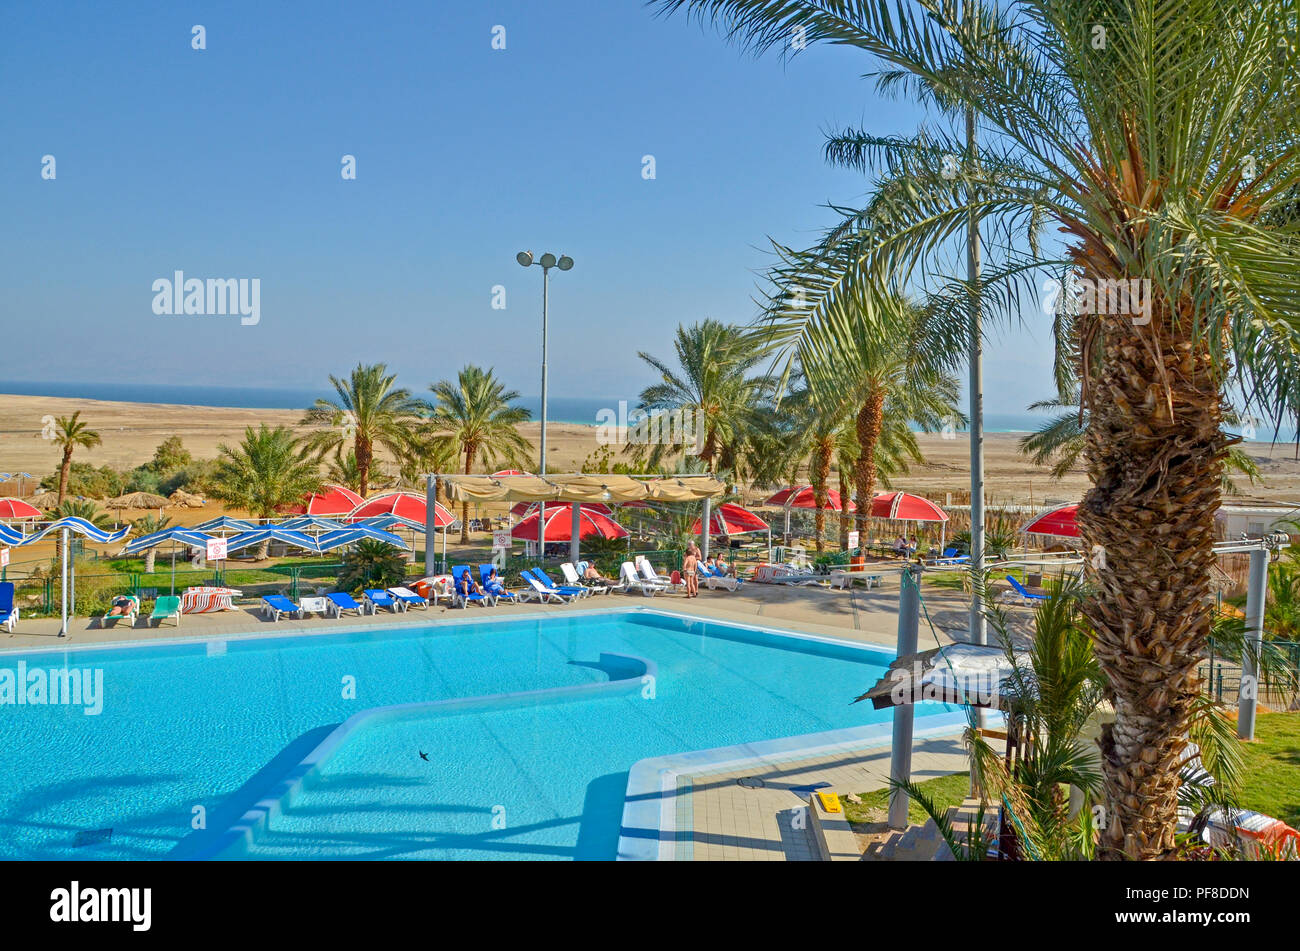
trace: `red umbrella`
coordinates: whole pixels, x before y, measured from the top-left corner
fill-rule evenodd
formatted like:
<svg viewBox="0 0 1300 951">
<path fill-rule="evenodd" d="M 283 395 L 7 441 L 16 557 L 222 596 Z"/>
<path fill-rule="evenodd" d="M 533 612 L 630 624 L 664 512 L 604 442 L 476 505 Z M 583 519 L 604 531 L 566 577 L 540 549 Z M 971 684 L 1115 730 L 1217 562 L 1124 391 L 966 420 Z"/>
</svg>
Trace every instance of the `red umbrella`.
<svg viewBox="0 0 1300 951">
<path fill-rule="evenodd" d="M 321 491 L 307 494 L 300 504 L 282 507 L 278 510 L 288 514 L 311 515 L 325 517 L 347 515 L 364 502 L 363 497 L 344 486 L 333 484 L 324 484 Z"/>
<path fill-rule="evenodd" d="M 12 519 L 23 520 L 44 518 L 44 513 L 28 503 L 20 499 L 9 497 L 0 499 L 0 519 Z"/>
<path fill-rule="evenodd" d="M 876 495 L 872 500 L 870 513 L 872 517 L 909 521 L 928 521 L 947 522 L 948 516 L 939 506 L 927 499 L 904 492 L 893 492 Z"/>
<path fill-rule="evenodd" d="M 736 503 L 723 503 L 714 510 L 710 517 L 710 535 L 738 535 L 756 532 L 767 532 L 769 525 L 756 515 Z M 690 532 L 696 535 L 700 534 L 702 526 L 701 518 L 696 518 Z"/>
<path fill-rule="evenodd" d="M 505 470 L 501 470 L 491 473 L 490 477 L 494 478 L 510 476 L 529 476 L 533 474 L 517 469 L 507 469 Z"/>
<path fill-rule="evenodd" d="M 579 514 L 579 539 L 598 537 L 609 539 L 625 538 L 630 534 L 609 516 L 580 505 Z M 546 506 L 544 538 L 546 542 L 558 542 L 571 541 L 572 529 L 572 519 L 571 504 L 558 503 Z M 538 514 L 534 512 L 512 528 L 512 537 L 520 540 L 536 542 L 538 538 Z"/>
<path fill-rule="evenodd" d="M 762 504 L 766 506 L 788 507 L 812 509 L 816 508 L 814 488 L 810 485 L 791 486 L 781 490 L 766 499 Z M 842 511 L 841 495 L 836 490 L 828 489 L 826 510 Z M 852 512 L 857 508 L 853 502 L 849 501 L 847 510 Z"/>
<path fill-rule="evenodd" d="M 425 497 L 408 492 L 391 492 L 366 500 L 352 510 L 347 517 L 351 522 L 370 517 L 393 514 L 422 524 L 426 523 L 427 510 Z M 435 502 L 435 527 L 445 528 L 455 521 L 454 515 L 439 503 Z"/>
<path fill-rule="evenodd" d="M 1022 528 L 1021 532 L 1030 534 L 1073 537 L 1080 537 L 1080 532 L 1076 521 L 1079 502 L 1055 508 L 1038 515 Z"/>
</svg>

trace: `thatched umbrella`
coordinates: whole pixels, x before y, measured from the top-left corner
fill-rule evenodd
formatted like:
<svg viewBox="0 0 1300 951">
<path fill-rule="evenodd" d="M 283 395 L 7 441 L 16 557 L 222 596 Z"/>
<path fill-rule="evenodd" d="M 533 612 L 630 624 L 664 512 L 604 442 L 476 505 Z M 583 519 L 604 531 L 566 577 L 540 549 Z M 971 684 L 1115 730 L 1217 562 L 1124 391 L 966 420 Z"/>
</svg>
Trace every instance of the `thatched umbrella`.
<svg viewBox="0 0 1300 951">
<path fill-rule="evenodd" d="M 134 492 L 108 500 L 105 504 L 105 508 L 122 510 L 127 509 L 162 509 L 172 503 L 167 498 L 156 494 L 144 492 Z"/>
<path fill-rule="evenodd" d="M 30 496 L 24 497 L 22 500 L 43 511 L 48 511 L 58 507 L 58 500 L 57 493 L 53 492 L 46 492 Z"/>
</svg>

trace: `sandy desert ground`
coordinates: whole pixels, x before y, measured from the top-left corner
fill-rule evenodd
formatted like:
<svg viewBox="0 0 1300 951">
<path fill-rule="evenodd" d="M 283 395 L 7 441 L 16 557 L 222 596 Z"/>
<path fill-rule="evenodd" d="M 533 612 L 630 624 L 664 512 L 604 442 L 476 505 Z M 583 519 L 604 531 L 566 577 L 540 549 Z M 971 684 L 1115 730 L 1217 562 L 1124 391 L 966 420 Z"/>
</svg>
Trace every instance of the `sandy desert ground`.
<svg viewBox="0 0 1300 951">
<path fill-rule="evenodd" d="M 40 478 L 58 466 L 60 450 L 42 436 L 42 417 L 64 415 L 80 410 L 83 419 L 103 436 L 103 444 L 91 450 L 77 449 L 76 461 L 128 469 L 149 460 L 160 441 L 177 434 L 195 458 L 215 457 L 219 443 L 238 443 L 244 428 L 261 423 L 296 426 L 302 414 L 295 410 L 226 408 L 117 402 L 0 394 L 0 472 L 29 471 Z M 986 484 L 990 502 L 1040 504 L 1048 501 L 1078 499 L 1086 487 L 1086 477 L 1080 469 L 1058 482 L 1018 452 L 1018 434 L 996 433 L 986 435 Z M 902 488 L 940 498 L 947 492 L 954 492 L 954 501 L 968 488 L 969 448 L 964 433 L 945 439 L 941 434 L 922 434 L 919 438 L 926 460 L 897 482 Z M 1300 500 L 1300 463 L 1295 458 L 1296 444 L 1250 443 L 1247 447 L 1264 472 L 1265 483 L 1244 487 L 1245 497 L 1280 501 Z M 548 426 L 549 465 L 574 472 L 597 446 L 594 427 L 552 422 Z M 535 422 L 521 427 L 523 434 L 536 443 L 539 427 Z M 18 494 L 18 485 L 6 482 L 0 494 Z"/>
</svg>

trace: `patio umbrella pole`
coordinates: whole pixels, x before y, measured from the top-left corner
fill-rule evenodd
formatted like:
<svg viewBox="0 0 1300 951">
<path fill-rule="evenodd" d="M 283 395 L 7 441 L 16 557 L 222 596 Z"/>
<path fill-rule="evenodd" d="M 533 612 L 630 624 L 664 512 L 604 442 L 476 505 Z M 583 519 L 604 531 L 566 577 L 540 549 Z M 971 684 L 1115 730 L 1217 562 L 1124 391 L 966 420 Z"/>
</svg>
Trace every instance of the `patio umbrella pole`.
<svg viewBox="0 0 1300 951">
<path fill-rule="evenodd" d="M 896 655 L 900 658 L 917 653 L 920 609 L 919 569 L 908 564 L 901 576 Z M 914 695 L 904 703 L 894 705 L 891 749 L 890 778 L 894 783 L 910 781 L 914 724 Z M 895 786 L 889 792 L 888 823 L 891 829 L 902 830 L 907 828 L 909 797 L 904 790 Z"/>
<path fill-rule="evenodd" d="M 580 544 L 580 506 L 578 502 L 573 502 L 571 505 L 571 529 L 570 552 L 570 560 L 576 569 L 579 560 Z"/>
<path fill-rule="evenodd" d="M 434 573 L 434 568 L 437 538 L 436 537 L 436 506 L 437 478 L 431 475 L 426 478 L 426 521 L 425 525 L 426 535 L 425 555 L 426 559 L 426 574 L 431 577 Z"/>
<path fill-rule="evenodd" d="M 1254 740 L 1255 730 L 1258 684 L 1253 689 L 1245 689 L 1249 678 L 1257 681 L 1258 674 L 1257 665 L 1251 654 L 1257 656 L 1261 648 L 1268 575 L 1269 552 L 1267 548 L 1260 547 L 1250 550 L 1245 628 L 1246 639 L 1252 650 L 1244 651 L 1242 659 L 1241 690 L 1239 688 L 1237 735 L 1242 740 Z"/>
<path fill-rule="evenodd" d="M 69 532 L 65 527 L 60 533 L 62 542 L 61 577 L 61 627 L 58 637 L 66 636 L 68 628 L 68 607 L 67 603 L 68 587 L 68 554 Z"/>
<path fill-rule="evenodd" d="M 703 559 L 707 561 L 709 555 L 711 528 L 710 522 L 711 518 L 711 498 L 705 497 L 703 505 L 703 516 L 701 521 L 702 533 L 702 549 Z"/>
</svg>

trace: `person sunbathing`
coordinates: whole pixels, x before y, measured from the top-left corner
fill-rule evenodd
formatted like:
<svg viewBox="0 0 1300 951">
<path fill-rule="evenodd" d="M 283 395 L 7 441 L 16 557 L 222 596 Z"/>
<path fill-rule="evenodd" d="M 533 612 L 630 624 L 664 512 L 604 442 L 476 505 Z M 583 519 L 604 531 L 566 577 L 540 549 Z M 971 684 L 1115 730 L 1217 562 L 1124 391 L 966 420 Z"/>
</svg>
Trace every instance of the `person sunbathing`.
<svg viewBox="0 0 1300 951">
<path fill-rule="evenodd" d="M 717 575 L 725 577 L 735 575 L 734 569 L 725 562 L 720 555 L 715 555 L 712 562 L 712 568 Z"/>
<path fill-rule="evenodd" d="M 473 594 L 484 595 L 483 587 L 473 580 L 468 571 L 461 573 L 459 585 L 459 592 L 462 597 L 467 597 Z"/>
<path fill-rule="evenodd" d="M 584 581 L 609 586 L 614 585 L 615 582 L 611 579 L 604 576 L 597 569 L 594 564 L 587 564 L 582 577 Z"/>
<path fill-rule="evenodd" d="M 506 593 L 505 587 L 498 574 L 496 567 L 492 566 L 484 582 L 484 586 L 489 594 L 500 595 Z"/>
<path fill-rule="evenodd" d="M 132 598 L 125 596 L 120 596 L 113 599 L 110 610 L 106 614 L 107 617 L 124 617 L 129 615 L 134 606 L 134 602 Z"/>
</svg>

